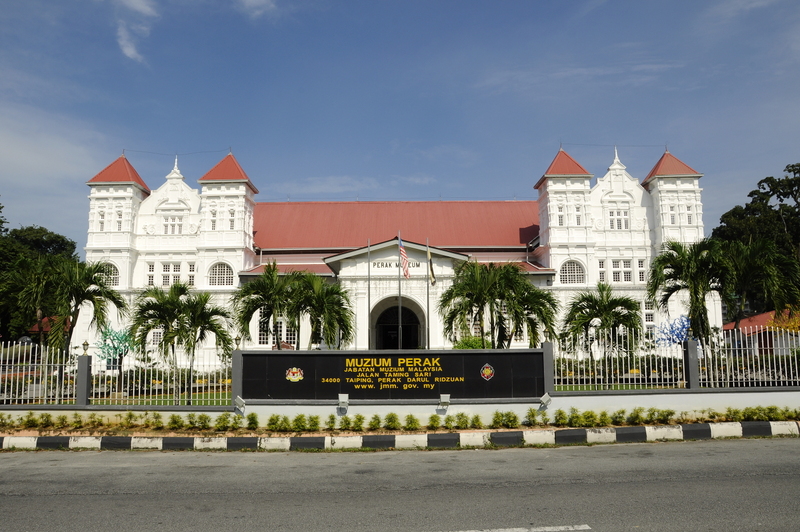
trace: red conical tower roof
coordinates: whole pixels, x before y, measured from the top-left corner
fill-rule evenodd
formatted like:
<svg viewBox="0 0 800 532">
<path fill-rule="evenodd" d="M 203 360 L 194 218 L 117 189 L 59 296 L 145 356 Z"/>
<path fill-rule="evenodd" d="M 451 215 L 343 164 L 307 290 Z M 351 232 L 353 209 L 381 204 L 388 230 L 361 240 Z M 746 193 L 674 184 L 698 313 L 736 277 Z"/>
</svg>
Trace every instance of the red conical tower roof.
<svg viewBox="0 0 800 532">
<path fill-rule="evenodd" d="M 230 152 L 198 181 L 202 183 L 227 181 L 228 182 L 245 182 L 255 194 L 259 192 L 252 183 L 233 155 Z"/>
<path fill-rule="evenodd" d="M 537 183 L 534 188 L 538 188 L 547 177 L 555 177 L 578 176 L 592 177 L 593 176 L 565 151 L 561 148 L 543 176 Z"/>
<path fill-rule="evenodd" d="M 128 183 L 137 185 L 146 192 L 150 192 L 149 188 L 131 164 L 123 154 L 89 181 L 88 184 Z"/>
<path fill-rule="evenodd" d="M 702 177 L 702 175 L 681 161 L 667 150 L 662 156 L 647 176 L 642 183 L 643 185 L 655 177 Z"/>
</svg>

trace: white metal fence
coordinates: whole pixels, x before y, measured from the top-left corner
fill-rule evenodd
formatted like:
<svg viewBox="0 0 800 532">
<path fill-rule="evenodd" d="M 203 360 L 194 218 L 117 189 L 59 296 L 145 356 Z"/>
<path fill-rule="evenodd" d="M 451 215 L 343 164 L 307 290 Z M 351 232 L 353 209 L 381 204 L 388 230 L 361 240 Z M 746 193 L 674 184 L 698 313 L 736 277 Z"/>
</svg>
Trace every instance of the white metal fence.
<svg viewBox="0 0 800 532">
<path fill-rule="evenodd" d="M 724 387 L 761 387 L 800 386 L 800 334 L 794 330 L 771 327 L 751 327 L 738 330 L 726 330 L 715 336 L 707 343 L 701 345 L 699 355 L 699 378 L 701 386 L 717 388 Z"/>
<path fill-rule="evenodd" d="M 682 344 L 660 345 L 649 339 L 633 338 L 627 335 L 601 335 L 588 335 L 581 338 L 565 338 L 554 344 L 554 368 L 555 390 L 563 391 L 619 390 L 647 388 L 685 388 L 686 380 Z"/>
<path fill-rule="evenodd" d="M 89 378 L 89 401 L 95 405 L 126 405 L 153 406 L 194 405 L 199 406 L 230 405 L 231 373 L 230 361 L 220 360 L 215 353 L 202 352 L 192 363 L 184 356 L 168 361 L 130 355 L 118 360 L 104 360 L 94 357 Z M 35 344 L 3 344 L 0 348 L 0 404 L 29 404 L 34 405 L 75 404 L 77 358 L 75 354 L 40 347 Z"/>
</svg>

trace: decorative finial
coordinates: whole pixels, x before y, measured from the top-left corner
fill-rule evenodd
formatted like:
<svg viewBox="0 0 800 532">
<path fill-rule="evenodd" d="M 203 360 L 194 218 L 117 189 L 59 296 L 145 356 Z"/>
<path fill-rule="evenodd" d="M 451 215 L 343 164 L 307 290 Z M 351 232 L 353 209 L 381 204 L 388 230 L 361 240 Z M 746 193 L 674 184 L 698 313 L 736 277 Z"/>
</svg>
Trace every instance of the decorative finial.
<svg viewBox="0 0 800 532">
<path fill-rule="evenodd" d="M 669 143 L 665 143 L 665 153 L 669 153 L 668 144 Z"/>
<path fill-rule="evenodd" d="M 617 147 L 615 144 L 614 148 L 615 156 L 615 162 L 619 162 L 619 160 Z"/>
<path fill-rule="evenodd" d="M 176 153 L 174 166 L 173 170 L 177 172 L 179 172 L 178 165 L 178 156 Z"/>
</svg>

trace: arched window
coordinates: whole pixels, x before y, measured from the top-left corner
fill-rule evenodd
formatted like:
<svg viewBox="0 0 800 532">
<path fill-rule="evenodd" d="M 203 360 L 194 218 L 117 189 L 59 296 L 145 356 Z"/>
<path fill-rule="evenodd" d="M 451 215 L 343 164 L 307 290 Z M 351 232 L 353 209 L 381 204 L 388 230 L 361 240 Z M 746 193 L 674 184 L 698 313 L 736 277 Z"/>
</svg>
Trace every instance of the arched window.
<svg viewBox="0 0 800 532">
<path fill-rule="evenodd" d="M 559 282 L 562 284 L 581 284 L 585 283 L 585 274 L 582 266 L 577 261 L 566 261 L 561 267 L 559 274 Z"/>
<path fill-rule="evenodd" d="M 234 283 L 233 271 L 230 266 L 222 263 L 218 263 L 211 267 L 209 277 L 209 284 L 213 286 L 232 286 Z"/>
<path fill-rule="evenodd" d="M 120 278 L 119 270 L 115 265 L 111 264 L 106 264 L 104 270 L 104 274 L 106 282 L 109 286 L 119 286 Z"/>
</svg>

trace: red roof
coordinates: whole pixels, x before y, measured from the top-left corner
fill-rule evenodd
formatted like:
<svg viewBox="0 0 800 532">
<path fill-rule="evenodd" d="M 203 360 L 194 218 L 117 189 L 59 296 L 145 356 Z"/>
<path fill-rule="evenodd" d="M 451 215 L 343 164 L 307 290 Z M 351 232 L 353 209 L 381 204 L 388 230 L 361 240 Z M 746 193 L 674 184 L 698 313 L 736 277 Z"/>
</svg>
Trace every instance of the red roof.
<svg viewBox="0 0 800 532">
<path fill-rule="evenodd" d="M 354 249 L 366 246 L 368 240 L 375 244 L 396 238 L 399 230 L 404 240 L 424 244 L 427 238 L 431 246 L 445 249 L 460 248 L 493 248 L 522 247 L 539 234 L 538 207 L 536 201 L 429 201 L 425 202 L 308 202 L 256 203 L 254 217 L 255 244 L 264 250 L 290 249 L 313 249 L 317 250 Z"/>
<path fill-rule="evenodd" d="M 540 180 L 536 184 L 534 188 L 538 188 L 547 177 L 566 176 L 587 176 L 589 177 L 593 176 L 565 151 L 560 149 L 549 167 Z"/>
<path fill-rule="evenodd" d="M 221 181 L 242 182 L 246 182 L 254 193 L 259 193 L 252 183 L 233 155 L 230 153 L 218 163 L 202 177 L 199 180 L 199 182 L 216 182 Z"/>
<path fill-rule="evenodd" d="M 667 150 L 659 160 L 644 180 L 643 184 L 648 182 L 652 178 L 658 176 L 694 176 L 699 177 L 702 175 L 681 161 L 669 152 Z"/>
<path fill-rule="evenodd" d="M 141 187 L 145 191 L 149 192 L 150 190 L 134 168 L 123 154 L 108 166 L 87 182 L 96 184 L 105 183 L 132 183 Z"/>
</svg>

